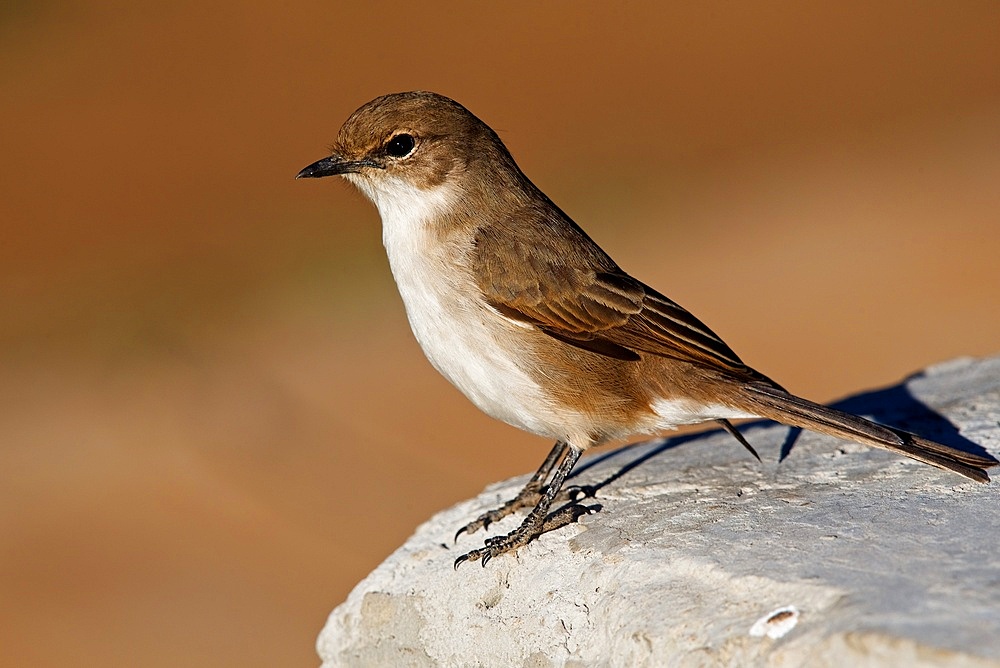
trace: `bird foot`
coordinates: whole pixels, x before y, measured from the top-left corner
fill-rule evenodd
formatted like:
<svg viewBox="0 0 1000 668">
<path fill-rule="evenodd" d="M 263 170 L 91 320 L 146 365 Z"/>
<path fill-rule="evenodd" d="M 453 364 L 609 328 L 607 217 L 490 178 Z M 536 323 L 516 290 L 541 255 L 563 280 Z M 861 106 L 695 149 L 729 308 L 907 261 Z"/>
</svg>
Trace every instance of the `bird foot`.
<svg viewBox="0 0 1000 668">
<path fill-rule="evenodd" d="M 481 529 L 486 529 L 492 524 L 524 508 L 535 508 L 547 488 L 541 485 L 534 485 L 530 483 L 521 490 L 517 496 L 498 508 L 493 509 L 481 515 L 476 519 L 461 527 L 455 534 L 455 541 L 463 534 L 471 534 Z M 556 499 L 556 503 L 576 503 L 585 498 L 595 497 L 597 489 L 590 485 L 582 486 L 574 485 L 561 490 Z"/>
<path fill-rule="evenodd" d="M 469 552 L 457 558 L 454 563 L 455 570 L 464 563 L 479 560 L 484 568 L 491 559 L 503 554 L 516 552 L 520 548 L 529 543 L 543 533 L 557 529 L 577 521 L 581 516 L 598 512 L 602 507 L 598 504 L 588 506 L 572 503 L 561 508 L 543 519 L 541 514 L 532 513 L 513 531 L 505 535 L 487 538 L 483 547 Z"/>
<path fill-rule="evenodd" d="M 530 483 L 519 492 L 517 496 L 498 508 L 488 511 L 459 529 L 454 536 L 456 540 L 464 533 L 470 534 L 482 529 L 487 529 L 491 524 L 504 518 L 523 508 L 534 508 L 540 501 L 544 487 L 540 485 L 534 485 Z"/>
</svg>

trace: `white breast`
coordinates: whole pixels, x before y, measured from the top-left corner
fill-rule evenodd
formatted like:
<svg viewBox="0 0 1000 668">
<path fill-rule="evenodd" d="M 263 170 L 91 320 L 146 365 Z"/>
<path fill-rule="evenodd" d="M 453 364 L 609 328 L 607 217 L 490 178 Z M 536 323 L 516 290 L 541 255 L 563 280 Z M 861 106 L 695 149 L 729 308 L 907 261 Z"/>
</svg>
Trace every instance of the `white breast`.
<svg viewBox="0 0 1000 668">
<path fill-rule="evenodd" d="M 431 228 L 430 221 L 458 195 L 444 186 L 431 190 L 420 190 L 400 180 L 380 179 L 377 189 L 361 176 L 350 179 L 378 206 L 383 226 L 383 240 L 393 275 L 404 304 L 413 333 L 432 365 L 479 408 L 490 416 L 530 432 L 556 438 L 545 399 L 538 386 L 518 364 L 520 360 L 517 349 L 511 350 L 511 337 L 516 341 L 518 325 L 499 315 L 484 304 L 466 263 L 466 255 L 471 246 L 471 238 L 445 239 Z M 502 336 L 506 344 L 503 350 L 496 342 Z"/>
</svg>

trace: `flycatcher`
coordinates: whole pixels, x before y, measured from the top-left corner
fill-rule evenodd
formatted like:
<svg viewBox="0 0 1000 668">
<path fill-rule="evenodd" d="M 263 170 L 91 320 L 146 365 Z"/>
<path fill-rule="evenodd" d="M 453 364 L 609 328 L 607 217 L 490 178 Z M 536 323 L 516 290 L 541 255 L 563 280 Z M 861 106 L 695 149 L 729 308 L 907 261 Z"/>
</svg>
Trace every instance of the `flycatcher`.
<svg viewBox="0 0 1000 668">
<path fill-rule="evenodd" d="M 607 441 L 710 421 L 718 422 L 756 457 L 756 453 L 729 421 L 733 419 L 764 418 L 885 449 L 987 483 L 986 469 L 999 463 L 993 457 L 968 453 L 797 397 L 745 364 L 719 337 L 685 309 L 628 274 L 522 173 L 502 141 L 490 127 L 455 101 L 431 92 L 410 92 L 381 96 L 355 111 L 341 128 L 331 154 L 300 171 L 298 179 L 343 175 L 376 205 L 382 220 L 384 246 L 413 332 L 431 364 L 485 413 L 511 425 L 557 441 L 542 465 L 515 499 L 458 530 L 472 532 L 522 508 L 533 508 L 519 527 L 458 558 L 454 564 L 492 558 L 525 546 L 548 525 L 580 515 L 582 506 L 570 504 L 549 518 L 548 514 L 566 478 L 584 450 Z"/>
</svg>

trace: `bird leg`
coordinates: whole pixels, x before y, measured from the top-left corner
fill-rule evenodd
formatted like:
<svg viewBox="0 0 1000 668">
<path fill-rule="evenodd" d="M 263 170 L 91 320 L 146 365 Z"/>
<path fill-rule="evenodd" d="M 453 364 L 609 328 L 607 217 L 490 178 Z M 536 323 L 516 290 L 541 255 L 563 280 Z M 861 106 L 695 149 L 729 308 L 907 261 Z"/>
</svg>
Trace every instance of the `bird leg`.
<svg viewBox="0 0 1000 668">
<path fill-rule="evenodd" d="M 560 442 L 553 449 L 542 468 L 548 463 L 549 459 L 557 460 L 557 450 L 567 451 L 564 457 L 555 470 L 551 481 L 547 486 L 533 509 L 518 528 L 508 534 L 486 539 L 484 547 L 470 552 L 455 560 L 455 568 L 468 561 L 480 560 L 484 567 L 492 558 L 502 554 L 515 551 L 535 538 L 554 522 L 556 526 L 560 526 L 590 510 L 580 507 L 574 511 L 559 511 L 550 520 L 548 513 L 567 476 L 580 457 L 582 450 L 573 446 Z"/>
<path fill-rule="evenodd" d="M 480 529 L 486 529 L 491 524 L 523 508 L 534 508 L 538 503 L 546 480 L 554 467 L 565 455 L 569 447 L 564 441 L 557 441 L 540 467 L 528 482 L 516 496 L 502 506 L 481 515 L 475 520 L 460 528 L 455 535 L 456 540 L 464 533 L 473 533 Z"/>
</svg>

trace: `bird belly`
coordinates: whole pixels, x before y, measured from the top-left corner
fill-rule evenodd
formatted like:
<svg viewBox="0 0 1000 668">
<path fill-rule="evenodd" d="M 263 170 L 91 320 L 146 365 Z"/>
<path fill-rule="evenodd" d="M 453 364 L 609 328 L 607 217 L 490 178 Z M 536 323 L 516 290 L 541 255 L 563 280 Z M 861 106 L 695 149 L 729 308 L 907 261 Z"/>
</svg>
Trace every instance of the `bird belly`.
<svg viewBox="0 0 1000 668">
<path fill-rule="evenodd" d="M 476 307 L 458 310 L 465 315 L 455 317 L 455 303 L 431 305 L 423 303 L 428 295 L 407 301 L 407 313 L 413 333 L 431 364 L 484 413 L 518 428 L 541 435 L 557 437 L 548 417 L 547 402 L 540 388 L 518 364 L 518 360 L 510 352 L 498 349 L 496 340 L 497 332 L 482 318 L 477 318 Z"/>
</svg>

